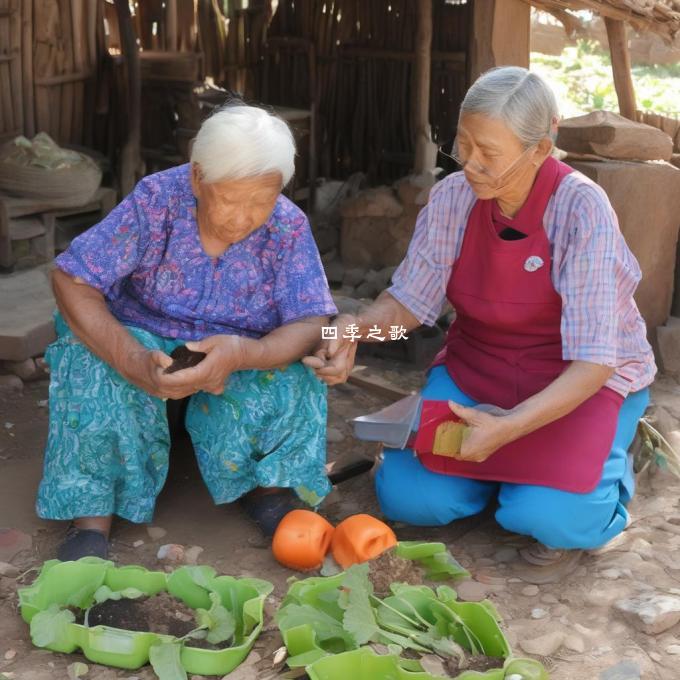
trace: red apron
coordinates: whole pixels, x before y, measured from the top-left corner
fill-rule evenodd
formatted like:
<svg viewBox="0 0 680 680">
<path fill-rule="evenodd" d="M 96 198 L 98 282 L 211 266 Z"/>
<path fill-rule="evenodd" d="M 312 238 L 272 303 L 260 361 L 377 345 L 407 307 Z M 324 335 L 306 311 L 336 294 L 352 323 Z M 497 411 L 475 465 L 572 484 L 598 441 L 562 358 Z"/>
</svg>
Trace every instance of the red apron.
<svg viewBox="0 0 680 680">
<path fill-rule="evenodd" d="M 456 311 L 456 319 L 449 329 L 446 346 L 434 363 L 445 364 L 450 375 L 460 390 L 478 402 L 511 408 L 545 388 L 565 370 L 570 363 L 562 359 L 561 319 L 562 302 L 551 281 L 551 247 L 542 221 L 549 199 L 572 168 L 550 158 L 543 163 L 529 196 L 513 223 L 527 238 L 511 241 L 500 238 L 494 225 L 495 201 L 477 199 L 469 217 L 460 255 L 453 267 L 447 290 L 447 297 Z M 572 492 L 585 493 L 592 491 L 600 480 L 604 463 L 611 450 L 623 397 L 608 388 L 603 389 L 565 416 L 501 448 L 482 463 L 466 462 L 428 452 L 418 452 L 422 465 L 435 472 L 486 480 L 547 486 Z"/>
</svg>

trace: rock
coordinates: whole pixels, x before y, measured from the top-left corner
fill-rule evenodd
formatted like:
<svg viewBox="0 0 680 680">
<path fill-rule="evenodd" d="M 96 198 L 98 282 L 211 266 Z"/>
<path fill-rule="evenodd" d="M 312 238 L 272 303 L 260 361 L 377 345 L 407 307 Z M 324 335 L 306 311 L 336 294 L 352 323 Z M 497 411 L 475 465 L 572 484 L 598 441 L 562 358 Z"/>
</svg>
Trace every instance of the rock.
<svg viewBox="0 0 680 680">
<path fill-rule="evenodd" d="M 0 528 L 0 561 L 5 562 L 10 562 L 19 553 L 32 547 L 32 537 L 16 529 L 8 528 Z"/>
<path fill-rule="evenodd" d="M 339 443 L 344 441 L 345 437 L 341 431 L 337 429 L 332 427 L 327 427 L 327 441 L 331 443 Z"/>
<path fill-rule="evenodd" d="M 495 561 L 503 563 L 507 562 L 511 562 L 515 560 L 518 556 L 518 552 L 516 548 L 507 547 L 499 550 L 494 553 L 493 557 Z"/>
<path fill-rule="evenodd" d="M 645 560 L 648 560 L 653 558 L 655 552 L 650 542 L 640 537 L 637 537 L 631 541 L 628 548 L 639 555 Z"/>
<path fill-rule="evenodd" d="M 678 644 L 672 644 L 674 645 L 669 645 L 665 650 L 667 654 L 674 655 L 680 655 L 680 645 Z"/>
<path fill-rule="evenodd" d="M 0 359 L 15 361 L 20 361 L 43 353 L 48 344 L 55 339 L 53 315 L 56 306 L 47 272 L 42 268 L 35 268 L 0 278 Z"/>
<path fill-rule="evenodd" d="M 545 593 L 541 598 L 541 602 L 545 603 L 546 604 L 557 604 L 559 600 L 558 601 L 557 597 L 549 593 Z"/>
<path fill-rule="evenodd" d="M 359 298 L 375 298 L 381 291 L 379 287 L 375 281 L 365 281 L 355 288 L 355 296 Z"/>
<path fill-rule="evenodd" d="M 538 637 L 532 639 L 520 640 L 519 645 L 526 653 L 541 656 L 551 656 L 561 647 L 566 637 L 564 632 L 560 630 L 554 630 Z"/>
<path fill-rule="evenodd" d="M 0 562 L 0 576 L 11 578 L 15 578 L 21 574 L 19 569 L 13 565 L 6 562 Z"/>
<path fill-rule="evenodd" d="M 617 161 L 597 162 L 570 161 L 570 165 L 596 182 L 605 190 L 618 217 L 619 225 L 628 245 L 639 262 L 642 272 L 642 279 L 635 293 L 635 299 L 650 331 L 665 323 L 670 313 L 675 282 L 676 246 L 680 221 L 680 170 L 664 163 L 629 163 Z M 654 220 L 649 220 L 649 214 L 654 214 Z"/>
<path fill-rule="evenodd" d="M 544 609 L 540 608 L 534 608 L 531 612 L 531 617 L 534 619 L 542 619 L 548 616 L 548 612 Z"/>
<path fill-rule="evenodd" d="M 404 210 L 403 206 L 391 188 L 384 186 L 364 190 L 352 198 L 344 202 L 341 208 L 341 214 L 343 218 L 384 217 L 388 217 L 392 218 L 400 216 Z"/>
<path fill-rule="evenodd" d="M 641 677 L 641 671 L 640 667 L 636 662 L 629 660 L 624 660 L 609 668 L 601 672 L 599 676 L 599 680 L 639 680 Z"/>
<path fill-rule="evenodd" d="M 595 111 L 588 114 L 560 121 L 556 143 L 559 148 L 572 153 L 594 154 L 605 158 L 623 160 L 659 160 L 670 161 L 673 154 L 673 141 L 669 135 L 655 127 L 632 121 L 612 112 L 604 111 Z"/>
<path fill-rule="evenodd" d="M 680 372 L 680 318 L 671 317 L 664 326 L 659 326 L 656 330 L 658 348 L 662 364 L 663 370 L 670 373 L 676 373 Z"/>
<path fill-rule="evenodd" d="M 522 594 L 528 597 L 532 597 L 538 595 L 540 588 L 536 585 L 527 585 L 521 590 Z"/>
<path fill-rule="evenodd" d="M 14 649 L 10 649 L 5 652 L 4 657 L 5 660 L 9 661 L 15 658 L 18 652 Z"/>
<path fill-rule="evenodd" d="M 152 540 L 156 541 L 161 539 L 167 534 L 166 530 L 160 527 L 152 526 L 148 526 L 146 529 L 149 536 Z"/>
<path fill-rule="evenodd" d="M 460 600 L 471 602 L 478 602 L 485 599 L 488 593 L 488 589 L 484 584 L 474 580 L 460 582 L 455 588 Z"/>
<path fill-rule="evenodd" d="M 133 547 L 135 548 L 138 548 L 144 545 L 144 540 L 139 539 L 141 540 L 137 540 L 133 543 Z"/>
<path fill-rule="evenodd" d="M 345 269 L 344 276 L 342 281 L 343 285 L 355 287 L 364 281 L 367 271 L 364 267 L 353 267 Z"/>
<path fill-rule="evenodd" d="M 0 395 L 8 395 L 21 393 L 24 386 L 22 380 L 17 376 L 9 374 L 11 375 L 0 375 Z"/>
<path fill-rule="evenodd" d="M 614 606 L 619 611 L 639 630 L 649 635 L 655 635 L 669 629 L 680 621 L 680 597 L 658 592 L 646 592 L 637 596 L 616 602 Z"/>
<path fill-rule="evenodd" d="M 186 550 L 185 551 L 185 563 L 189 565 L 196 565 L 199 557 L 204 550 L 204 548 L 197 546 L 193 546 Z"/>
<path fill-rule="evenodd" d="M 628 569 L 624 570 L 613 568 L 609 568 L 601 571 L 599 575 L 604 578 L 615 580 L 620 578 L 624 576 L 632 577 L 632 572 Z"/>
<path fill-rule="evenodd" d="M 29 381 L 39 376 L 39 372 L 35 362 L 32 358 L 28 358 L 23 361 L 7 361 L 3 362 L 3 369 L 10 374 L 14 375 L 25 381 Z"/>
<path fill-rule="evenodd" d="M 342 263 L 338 260 L 333 260 L 324 265 L 327 280 L 331 283 L 343 283 L 344 273 L 345 275 L 345 269 Z"/>
<path fill-rule="evenodd" d="M 583 639 L 579 636 L 575 634 L 565 636 L 564 645 L 567 649 L 579 653 L 583 653 L 585 650 L 585 643 Z"/>
<path fill-rule="evenodd" d="M 183 564 L 185 561 L 185 550 L 184 546 L 177 544 L 167 544 L 160 547 L 157 554 L 157 558 L 162 561 L 172 564 Z"/>
<path fill-rule="evenodd" d="M 476 580 L 487 585 L 498 586 L 504 586 L 506 583 L 506 578 L 504 577 L 498 576 L 486 570 L 480 570 L 476 576 Z"/>
</svg>

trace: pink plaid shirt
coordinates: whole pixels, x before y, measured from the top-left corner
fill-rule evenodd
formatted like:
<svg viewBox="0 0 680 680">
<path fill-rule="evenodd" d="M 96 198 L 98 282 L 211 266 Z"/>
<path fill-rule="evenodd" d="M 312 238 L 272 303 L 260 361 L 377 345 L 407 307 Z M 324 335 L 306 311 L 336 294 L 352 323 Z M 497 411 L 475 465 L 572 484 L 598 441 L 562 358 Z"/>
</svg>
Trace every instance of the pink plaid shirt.
<svg viewBox="0 0 680 680">
<path fill-rule="evenodd" d="M 617 370 L 606 385 L 624 396 L 648 386 L 653 380 L 656 370 L 652 349 L 646 339 L 646 328 L 633 297 L 641 276 L 639 265 L 627 246 L 619 228 L 616 215 L 604 191 L 581 173 L 572 172 L 561 183 L 546 209 L 544 224 L 552 249 L 551 277 L 554 287 L 562 299 L 561 329 L 564 359 L 584 361 L 613 367 Z M 476 198 L 463 173 L 459 172 L 448 176 L 433 187 L 428 204 L 420 212 L 406 258 L 395 272 L 389 292 L 424 324 L 433 325 L 439 316 L 446 301 L 446 290 L 452 267 L 460 253 L 468 217 Z"/>
</svg>

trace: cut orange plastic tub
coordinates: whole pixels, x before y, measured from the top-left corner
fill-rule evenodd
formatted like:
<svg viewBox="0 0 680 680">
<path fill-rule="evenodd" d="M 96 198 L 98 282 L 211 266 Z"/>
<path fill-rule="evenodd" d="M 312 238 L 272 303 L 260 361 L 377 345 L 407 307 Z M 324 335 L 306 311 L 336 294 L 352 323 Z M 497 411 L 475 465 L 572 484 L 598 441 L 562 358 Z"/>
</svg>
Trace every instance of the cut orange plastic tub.
<svg viewBox="0 0 680 680">
<path fill-rule="evenodd" d="M 396 536 L 390 527 L 383 522 L 372 516 L 365 514 L 358 514 L 349 517 L 342 521 L 336 528 L 331 541 L 331 551 L 336 562 L 344 569 L 354 564 L 361 563 L 376 557 L 397 544 Z"/>
<path fill-rule="evenodd" d="M 273 537 L 272 550 L 275 557 L 280 563 L 289 568 L 302 571 L 317 569 L 321 566 L 328 551 L 334 531 L 333 526 L 319 514 L 308 510 L 296 509 L 286 514 L 279 524 Z"/>
</svg>

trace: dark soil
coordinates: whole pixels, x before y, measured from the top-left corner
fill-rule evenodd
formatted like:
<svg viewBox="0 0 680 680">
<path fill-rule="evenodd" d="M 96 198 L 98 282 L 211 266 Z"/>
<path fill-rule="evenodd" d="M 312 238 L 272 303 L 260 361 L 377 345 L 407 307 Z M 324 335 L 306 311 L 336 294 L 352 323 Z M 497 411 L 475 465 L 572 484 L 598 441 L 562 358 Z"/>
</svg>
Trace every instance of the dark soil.
<svg viewBox="0 0 680 680">
<path fill-rule="evenodd" d="M 170 356 L 173 360 L 173 362 L 169 367 L 165 369 L 164 373 L 169 374 L 184 369 L 193 367 L 199 364 L 206 356 L 206 354 L 202 352 L 197 352 L 189 350 L 186 346 L 183 345 L 176 348 L 171 352 Z"/>
<path fill-rule="evenodd" d="M 88 617 L 88 623 L 89 627 L 101 625 L 137 632 L 150 632 L 181 637 L 185 635 L 196 627 L 194 611 L 167 593 L 162 593 L 148 598 L 112 600 L 108 600 L 91 608 Z M 77 623 L 84 623 L 84 612 L 80 612 L 77 618 Z"/>
<path fill-rule="evenodd" d="M 424 581 L 422 571 L 414 561 L 398 557 L 392 549 L 369 562 L 369 578 L 373 586 L 375 595 L 382 597 L 391 594 L 390 585 L 395 582 L 406 583 L 412 585 L 422 585 Z"/>
<path fill-rule="evenodd" d="M 225 649 L 231 647 L 231 640 L 224 641 L 217 644 L 213 644 L 204 639 L 203 640 L 197 639 L 190 639 L 185 642 L 185 646 L 189 647 L 216 651 Z"/>
<path fill-rule="evenodd" d="M 458 668 L 458 659 L 449 659 L 445 660 L 445 666 L 448 673 L 453 677 L 455 677 L 465 671 L 470 671 L 485 672 L 493 669 L 502 668 L 505 660 L 499 657 L 493 657 L 482 655 L 471 655 L 466 657 L 462 668 Z"/>
</svg>

